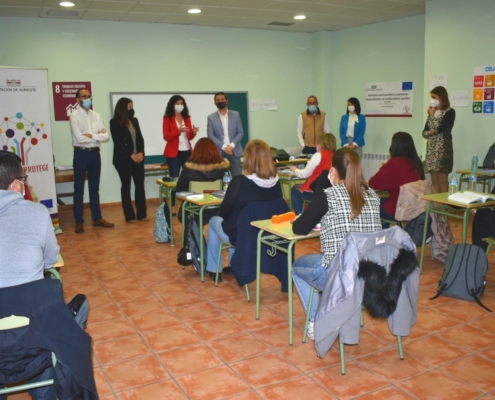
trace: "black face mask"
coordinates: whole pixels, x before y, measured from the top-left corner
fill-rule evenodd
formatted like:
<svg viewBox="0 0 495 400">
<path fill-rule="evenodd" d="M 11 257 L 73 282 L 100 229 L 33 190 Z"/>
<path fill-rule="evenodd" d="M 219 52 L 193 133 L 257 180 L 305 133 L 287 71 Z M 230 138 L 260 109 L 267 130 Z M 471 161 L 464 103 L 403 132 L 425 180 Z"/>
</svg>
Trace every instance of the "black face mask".
<svg viewBox="0 0 495 400">
<path fill-rule="evenodd" d="M 128 116 L 131 120 L 132 119 L 135 113 L 134 109 L 129 109 L 128 112 Z"/>
<path fill-rule="evenodd" d="M 222 109 L 226 108 L 227 104 L 227 102 L 223 101 L 221 102 L 217 102 L 216 105 L 218 109 Z"/>
</svg>

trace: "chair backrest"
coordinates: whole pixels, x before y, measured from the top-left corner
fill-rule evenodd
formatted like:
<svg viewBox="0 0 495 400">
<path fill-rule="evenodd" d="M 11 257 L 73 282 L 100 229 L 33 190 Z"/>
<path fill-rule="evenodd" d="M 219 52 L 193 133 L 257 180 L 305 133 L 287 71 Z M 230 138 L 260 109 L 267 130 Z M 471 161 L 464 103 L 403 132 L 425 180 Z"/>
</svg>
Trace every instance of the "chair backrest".
<svg viewBox="0 0 495 400">
<path fill-rule="evenodd" d="M 198 193 L 203 193 L 204 190 L 221 190 L 222 188 L 222 181 L 223 180 L 219 179 L 215 181 L 191 181 L 189 184 L 189 191 L 195 192 Z"/>
</svg>

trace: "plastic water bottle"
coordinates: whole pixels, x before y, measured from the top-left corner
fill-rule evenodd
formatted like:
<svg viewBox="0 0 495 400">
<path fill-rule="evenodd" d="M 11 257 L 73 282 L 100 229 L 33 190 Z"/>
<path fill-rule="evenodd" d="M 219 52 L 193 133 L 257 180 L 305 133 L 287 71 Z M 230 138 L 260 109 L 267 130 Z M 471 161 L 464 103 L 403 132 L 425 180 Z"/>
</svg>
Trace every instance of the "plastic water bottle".
<svg viewBox="0 0 495 400">
<path fill-rule="evenodd" d="M 229 171 L 225 172 L 223 179 L 223 191 L 226 192 L 231 181 L 231 176 Z"/>
<path fill-rule="evenodd" d="M 477 177 L 476 173 L 471 173 L 469 177 L 468 188 L 468 190 L 476 191 L 477 181 Z"/>
<path fill-rule="evenodd" d="M 474 154 L 472 157 L 471 173 L 474 174 L 476 174 L 478 169 L 478 158 L 477 154 Z"/>
<path fill-rule="evenodd" d="M 448 194 L 450 195 L 456 193 L 458 189 L 458 184 L 457 177 L 455 173 L 450 174 L 449 183 Z"/>
</svg>

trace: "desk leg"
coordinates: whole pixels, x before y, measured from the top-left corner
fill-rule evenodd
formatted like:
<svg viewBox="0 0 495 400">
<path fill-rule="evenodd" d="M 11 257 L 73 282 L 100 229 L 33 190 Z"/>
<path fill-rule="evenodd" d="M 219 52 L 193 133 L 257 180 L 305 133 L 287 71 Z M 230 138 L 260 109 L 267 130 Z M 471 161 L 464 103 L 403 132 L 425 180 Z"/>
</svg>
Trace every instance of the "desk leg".
<svg viewBox="0 0 495 400">
<path fill-rule="evenodd" d="M 433 201 L 429 201 L 427 207 L 426 206 L 425 218 L 425 222 L 423 235 L 421 251 L 420 262 L 420 273 L 422 273 L 422 269 L 424 257 L 424 253 L 426 244 L 426 240 L 429 216 L 430 211 L 430 207 Z"/>
<path fill-rule="evenodd" d="M 200 268 L 201 282 L 204 283 L 204 272 L 205 268 L 204 261 L 204 256 L 203 235 L 204 237 L 203 228 L 203 211 L 205 207 L 204 205 L 200 210 L 199 215 L 199 228 L 200 238 L 199 236 L 200 244 Z"/>
<path fill-rule="evenodd" d="M 162 186 L 160 185 L 158 185 L 159 195 L 159 207 L 162 203 Z"/>
<path fill-rule="evenodd" d="M 186 214 L 186 208 L 188 203 L 187 201 L 183 201 L 182 206 L 182 238 L 181 236 L 182 243 L 182 247 L 184 247 L 185 242 L 184 238 L 186 218 L 185 216 Z"/>
<path fill-rule="evenodd" d="M 264 231 L 260 229 L 257 239 L 256 266 L 256 303 L 255 316 L 256 320 L 260 320 L 260 299 L 261 277 L 261 238 Z"/>
<path fill-rule="evenodd" d="M 467 207 L 464 211 L 463 222 L 463 236 L 462 243 L 466 243 L 467 241 L 467 234 L 468 230 L 469 216 L 470 211 Z"/>
<path fill-rule="evenodd" d="M 292 252 L 295 241 L 292 241 L 289 243 L 287 256 L 288 258 L 288 302 L 289 324 L 289 345 L 292 346 L 293 344 L 293 291 L 292 268 L 292 262 L 293 264 L 292 256 L 293 252 Z"/>
<path fill-rule="evenodd" d="M 169 189 L 167 195 L 167 200 L 169 208 L 170 226 L 170 230 L 171 234 L 170 243 L 171 246 L 174 246 L 174 238 L 173 221 L 173 217 L 172 198 L 172 189 Z M 160 197 L 160 201 L 161 203 L 161 199 Z"/>
</svg>

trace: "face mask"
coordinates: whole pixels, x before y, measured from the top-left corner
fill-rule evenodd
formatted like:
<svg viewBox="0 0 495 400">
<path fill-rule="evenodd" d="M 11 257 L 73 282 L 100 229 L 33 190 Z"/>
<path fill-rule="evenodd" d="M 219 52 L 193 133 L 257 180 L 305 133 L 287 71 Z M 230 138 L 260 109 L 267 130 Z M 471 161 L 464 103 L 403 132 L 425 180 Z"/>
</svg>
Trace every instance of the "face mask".
<svg viewBox="0 0 495 400">
<path fill-rule="evenodd" d="M 218 109 L 222 109 L 226 108 L 227 104 L 227 103 L 223 101 L 221 102 L 217 102 L 216 105 Z"/>
<path fill-rule="evenodd" d="M 431 106 L 435 107 L 435 108 L 439 106 L 440 104 L 440 102 L 436 99 L 431 99 L 430 102 Z"/>
<path fill-rule="evenodd" d="M 86 99 L 82 100 L 82 106 L 87 109 L 89 109 L 92 105 L 92 100 L 90 99 Z"/>
<path fill-rule="evenodd" d="M 355 106 L 348 106 L 348 110 L 351 114 L 352 113 L 355 111 Z"/>
<path fill-rule="evenodd" d="M 311 113 L 315 113 L 317 109 L 318 108 L 314 105 L 310 105 L 309 107 L 308 105 L 308 111 Z"/>
<path fill-rule="evenodd" d="M 23 182 L 19 180 L 17 180 L 18 182 L 22 184 L 23 188 L 22 196 L 24 197 L 25 195 L 25 186 L 24 182 Z"/>
<path fill-rule="evenodd" d="M 129 109 L 128 112 L 128 116 L 131 120 L 132 119 L 135 113 L 134 109 Z"/>
<path fill-rule="evenodd" d="M 175 105 L 175 112 L 178 113 L 182 113 L 183 109 L 184 111 L 184 106 L 182 105 Z"/>
<path fill-rule="evenodd" d="M 328 178 L 331 184 L 331 186 L 334 186 L 334 184 L 331 177 L 330 178 L 330 173 L 328 177 Z"/>
<path fill-rule="evenodd" d="M 321 148 L 318 144 L 316 147 L 317 152 L 321 152 Z"/>
</svg>

